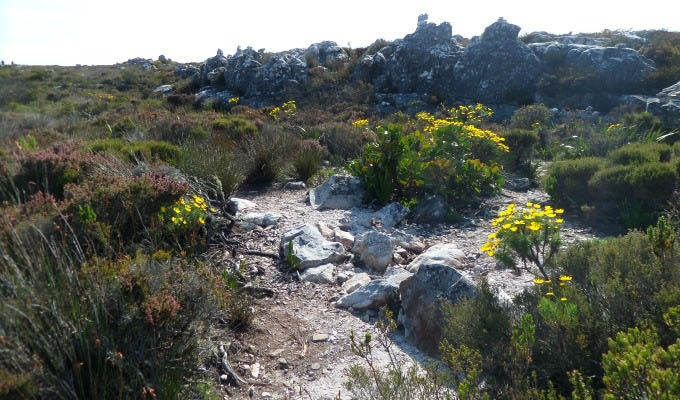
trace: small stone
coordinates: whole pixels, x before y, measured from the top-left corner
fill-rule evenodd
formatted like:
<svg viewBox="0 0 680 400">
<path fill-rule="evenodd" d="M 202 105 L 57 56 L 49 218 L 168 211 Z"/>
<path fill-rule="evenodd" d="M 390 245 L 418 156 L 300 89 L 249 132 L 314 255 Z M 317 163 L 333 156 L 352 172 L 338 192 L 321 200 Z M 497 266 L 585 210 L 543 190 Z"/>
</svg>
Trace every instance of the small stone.
<svg viewBox="0 0 680 400">
<path fill-rule="evenodd" d="M 221 375 L 220 374 L 220 378 L 219 376 L 221 382 L 223 382 L 223 383 L 228 381 L 229 379 L 229 375 L 225 374 Z"/>
<path fill-rule="evenodd" d="M 256 362 L 251 367 L 251 376 L 254 378 L 258 378 L 260 374 L 260 364 Z"/>
<path fill-rule="evenodd" d="M 315 371 L 316 371 L 320 369 L 321 369 L 321 365 L 318 363 L 312 363 L 311 365 L 311 369 Z"/>
<path fill-rule="evenodd" d="M 329 240 L 333 240 L 333 236 L 334 236 L 333 230 L 328 227 L 325 223 L 321 222 L 320 222 L 315 225 L 323 237 Z"/>
<path fill-rule="evenodd" d="M 280 356 L 284 351 L 283 347 L 278 349 L 274 350 L 269 353 L 269 356 L 273 358 L 276 358 Z"/>
<path fill-rule="evenodd" d="M 315 333 L 312 338 L 312 341 L 316 343 L 317 342 L 324 342 L 328 340 L 329 335 L 325 333 Z"/>
<path fill-rule="evenodd" d="M 306 186 L 304 182 L 300 181 L 297 181 L 293 182 L 289 182 L 284 185 L 284 189 L 291 190 L 302 190 L 306 189 Z"/>
<path fill-rule="evenodd" d="M 268 392 L 262 392 L 261 395 L 263 399 L 268 399 L 272 398 L 272 394 Z"/>
<path fill-rule="evenodd" d="M 346 250 L 350 250 L 353 245 L 355 240 L 354 236 L 350 233 L 337 228 L 333 231 L 334 236 L 334 240 L 340 243 L 344 246 Z"/>
<path fill-rule="evenodd" d="M 279 367 L 282 369 L 287 369 L 289 366 L 287 360 L 284 358 L 280 358 L 278 359 Z"/>
</svg>

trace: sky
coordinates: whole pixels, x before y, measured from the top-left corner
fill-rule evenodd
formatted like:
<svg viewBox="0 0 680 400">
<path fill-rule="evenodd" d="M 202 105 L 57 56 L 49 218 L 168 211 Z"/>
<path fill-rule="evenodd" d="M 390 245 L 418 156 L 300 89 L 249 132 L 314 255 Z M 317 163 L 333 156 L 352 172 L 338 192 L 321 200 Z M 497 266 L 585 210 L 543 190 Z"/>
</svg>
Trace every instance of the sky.
<svg viewBox="0 0 680 400">
<path fill-rule="evenodd" d="M 224 0 L 220 1 L 178 0 L 0 0 L 0 60 L 30 65 L 97 65 L 121 62 L 133 57 L 156 58 L 161 54 L 179 62 L 198 62 L 214 55 L 219 47 L 226 55 L 234 53 L 238 45 L 275 51 L 306 46 L 324 40 L 334 40 L 341 46 L 364 47 L 379 38 L 394 40 L 414 31 L 419 13 L 428 13 L 430 22 L 451 22 L 454 33 L 469 37 L 481 34 L 486 27 L 501 17 L 521 27 L 523 32 L 546 31 L 553 33 L 592 32 L 607 29 L 663 29 L 680 31 L 680 0 L 630 0 L 604 1 L 592 0 L 532 1 L 513 0 L 380 1 L 366 0 L 304 1 Z"/>
</svg>

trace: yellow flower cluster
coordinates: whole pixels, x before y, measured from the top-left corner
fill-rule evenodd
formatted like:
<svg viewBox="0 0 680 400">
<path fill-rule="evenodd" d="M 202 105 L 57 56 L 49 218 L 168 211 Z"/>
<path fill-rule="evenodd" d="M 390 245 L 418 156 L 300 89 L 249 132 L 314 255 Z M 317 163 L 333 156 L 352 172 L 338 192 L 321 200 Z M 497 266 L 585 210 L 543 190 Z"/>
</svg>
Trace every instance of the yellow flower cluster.
<svg viewBox="0 0 680 400">
<path fill-rule="evenodd" d="M 353 122 L 352 125 L 355 128 L 363 128 L 367 127 L 369 123 L 368 119 L 361 119 Z"/>
<path fill-rule="evenodd" d="M 194 196 L 185 198 L 183 197 L 176 201 L 169 209 L 163 206 L 160 210 L 159 219 L 163 222 L 167 221 L 169 223 L 174 226 L 183 226 L 196 224 L 203 225 L 207 216 L 207 211 L 214 213 L 218 210 L 208 206 L 202 197 L 195 195 Z"/>
<path fill-rule="evenodd" d="M 548 297 L 554 297 L 556 296 L 552 288 L 551 289 L 552 281 L 550 280 L 546 280 L 538 278 L 535 278 L 533 281 L 535 284 L 540 286 L 545 285 L 549 288 L 545 295 Z M 559 277 L 559 287 L 563 287 L 572 280 L 572 277 L 568 275 L 563 275 Z M 565 302 L 568 300 L 565 296 L 561 296 L 559 301 Z"/>
<path fill-rule="evenodd" d="M 232 105 L 236 105 L 240 102 L 240 98 L 238 97 L 233 97 L 228 100 L 228 103 Z"/>
<path fill-rule="evenodd" d="M 497 231 L 489 235 L 488 240 L 483 246 L 480 251 L 492 257 L 501 240 L 504 235 L 525 235 L 536 234 L 543 230 L 552 232 L 558 230 L 560 225 L 565 221 L 560 216 L 564 213 L 564 209 L 554 209 L 548 205 L 542 208 L 540 204 L 536 204 L 529 202 L 523 210 L 518 210 L 515 204 L 511 204 L 504 210 L 499 212 L 499 216 L 492 221 L 492 226 L 497 227 Z"/>
<path fill-rule="evenodd" d="M 284 115 L 287 117 L 294 117 L 296 113 L 297 109 L 295 100 L 289 100 L 281 105 L 273 108 L 268 114 L 277 121 Z"/>
<path fill-rule="evenodd" d="M 505 143 L 505 138 L 499 136 L 490 130 L 486 130 L 476 127 L 473 123 L 482 121 L 484 113 L 492 114 L 490 109 L 480 104 L 473 107 L 462 106 L 450 109 L 449 112 L 450 116 L 443 119 L 438 119 L 426 112 L 422 112 L 417 114 L 416 118 L 424 123 L 424 132 L 434 132 L 441 128 L 453 126 L 457 127 L 462 135 L 493 141 L 499 149 L 505 152 L 509 152 L 509 148 Z"/>
</svg>

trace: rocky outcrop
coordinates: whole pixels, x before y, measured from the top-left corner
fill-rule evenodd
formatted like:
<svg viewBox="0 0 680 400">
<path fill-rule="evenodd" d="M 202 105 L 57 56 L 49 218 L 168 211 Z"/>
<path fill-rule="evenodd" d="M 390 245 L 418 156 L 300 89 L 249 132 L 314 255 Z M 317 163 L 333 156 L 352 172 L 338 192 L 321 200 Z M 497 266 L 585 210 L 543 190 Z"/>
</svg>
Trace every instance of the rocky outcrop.
<svg viewBox="0 0 680 400">
<path fill-rule="evenodd" d="M 420 15 L 416 31 L 392 42 L 377 41 L 354 63 L 345 49 L 330 41 L 315 43 L 304 49 L 294 49 L 277 53 L 266 53 L 264 49 L 238 48 L 235 54 L 226 57 L 221 50 L 203 62 L 197 74 L 190 66 L 175 71 L 179 76 L 195 76 L 200 90 L 196 100 L 222 103 L 235 96 L 241 97 L 241 104 L 256 106 L 272 104 L 300 93 L 312 76 L 322 76 L 344 65 L 350 67 L 354 82 L 361 80 L 373 85 L 378 111 L 390 112 L 397 108 L 417 111 L 439 102 L 479 102 L 495 106 L 547 99 L 559 106 L 561 93 L 537 93 L 537 81 L 545 74 L 563 74 L 564 69 L 582 72 L 599 84 L 594 90 L 598 96 L 605 96 L 633 93 L 645 75 L 654 70 L 654 64 L 629 46 L 639 47 L 646 39 L 630 34 L 611 35 L 608 39 L 569 35 L 559 36 L 538 32 L 519 40 L 520 27 L 501 19 L 488 26 L 481 35 L 470 40 L 466 47 L 462 46 L 449 23 L 434 24 L 427 21 L 427 15 Z M 586 96 L 578 104 L 595 100 Z"/>
<path fill-rule="evenodd" d="M 563 68 L 582 71 L 583 75 L 590 75 L 594 79 L 600 80 L 604 90 L 613 93 L 626 93 L 635 92 L 644 76 L 655 69 L 652 61 L 646 58 L 633 49 L 620 45 L 613 47 L 606 47 L 594 45 L 576 44 L 568 44 L 556 42 L 549 42 L 545 43 L 533 43 L 528 46 L 545 65 L 548 69 Z"/>
<path fill-rule="evenodd" d="M 619 103 L 632 106 L 641 111 L 646 111 L 658 116 L 666 127 L 673 128 L 680 128 L 680 82 L 661 90 L 656 96 L 632 95 L 619 96 Z"/>
<path fill-rule="evenodd" d="M 445 22 L 438 25 L 427 22 L 427 15 L 419 17 L 419 22 L 415 32 L 391 43 L 373 54 L 366 54 L 360 61 L 354 76 L 373 82 L 377 91 L 384 92 L 431 94 L 439 92 L 446 96 L 446 89 L 452 87 L 453 69 L 457 60 L 463 49 L 452 36 L 452 27 L 449 23 Z"/>
<path fill-rule="evenodd" d="M 328 209 L 349 209 L 358 206 L 362 203 L 364 194 L 363 186 L 358 178 L 349 176 L 336 175 L 331 177 L 321 185 L 309 191 L 309 198 L 312 208 L 319 210 Z"/>
<path fill-rule="evenodd" d="M 501 19 L 486 28 L 481 37 L 472 40 L 456 64 L 454 71 L 457 83 L 455 86 L 460 97 L 485 104 L 493 104 L 514 102 L 516 96 L 524 96 L 524 93 L 533 93 L 537 76 L 543 71 L 544 66 L 528 45 L 517 39 L 520 30 L 519 26 L 511 24 Z"/>
<path fill-rule="evenodd" d="M 431 354 L 436 354 L 442 338 L 442 321 L 441 304 L 443 300 L 454 303 L 476 295 L 475 285 L 454 268 L 449 265 L 439 262 L 423 263 L 414 275 L 402 281 L 400 287 L 402 311 L 400 315 L 400 321 L 404 326 L 406 338 L 412 342 L 421 349 Z"/>
<path fill-rule="evenodd" d="M 294 258 L 298 268 L 302 270 L 326 264 L 339 264 L 345 261 L 349 256 L 341 243 L 326 240 L 315 226 L 307 224 L 295 228 L 284 233 L 281 240 L 280 249 L 280 254 L 283 259 L 287 259 L 289 255 Z"/>
</svg>

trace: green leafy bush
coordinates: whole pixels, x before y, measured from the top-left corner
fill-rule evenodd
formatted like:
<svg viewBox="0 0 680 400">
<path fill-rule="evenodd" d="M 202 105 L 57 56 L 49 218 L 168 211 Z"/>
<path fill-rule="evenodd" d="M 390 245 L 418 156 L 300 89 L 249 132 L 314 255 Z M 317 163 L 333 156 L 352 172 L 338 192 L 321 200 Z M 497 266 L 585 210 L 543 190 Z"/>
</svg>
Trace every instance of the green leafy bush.
<svg viewBox="0 0 680 400">
<path fill-rule="evenodd" d="M 551 116 L 551 111 L 545 105 L 538 103 L 540 104 L 533 104 L 522 107 L 515 111 L 510 121 L 511 127 L 524 130 L 534 129 L 538 125 L 546 125 L 550 120 Z"/>
<path fill-rule="evenodd" d="M 169 143 L 161 141 L 145 141 L 127 142 L 122 139 L 116 138 L 112 139 L 99 139 L 94 141 L 89 144 L 90 149 L 94 153 L 108 152 L 128 159 L 133 162 L 144 161 L 149 162 L 162 161 L 172 165 L 176 165 L 180 162 L 183 155 L 181 148 Z"/>
<path fill-rule="evenodd" d="M 592 203 L 593 199 L 593 194 L 588 187 L 588 183 L 595 173 L 605 166 L 605 160 L 598 158 L 581 158 L 573 160 L 557 161 L 552 164 L 547 174 L 545 184 L 546 191 L 550 196 L 552 201 L 558 205 L 564 207 L 579 207 L 585 204 Z"/>
<path fill-rule="evenodd" d="M 532 172 L 532 161 L 535 147 L 539 141 L 539 136 L 534 130 L 518 129 L 512 129 L 501 134 L 505 138 L 505 142 L 511 150 L 506 156 L 508 166 L 514 170 L 528 174 Z"/>
<path fill-rule="evenodd" d="M 182 145 L 183 156 L 177 166 L 182 172 L 199 178 L 214 188 L 217 193 L 217 198 L 226 199 L 243 183 L 247 169 L 246 162 L 241 154 L 233 149 L 231 145 L 222 141 L 210 138 L 204 141 L 196 140 L 188 141 Z"/>
<path fill-rule="evenodd" d="M 489 145 L 501 151 L 508 151 L 503 139 L 490 131 L 477 128 L 474 124 L 479 117 L 474 107 L 449 110 L 451 116 L 446 119 L 437 119 L 426 113 L 419 114 L 418 118 L 423 124 L 423 131 L 404 132 L 402 125 L 390 125 L 385 128 L 379 127 L 376 141 L 366 146 L 361 157 L 350 164 L 350 171 L 362 180 L 369 195 L 383 204 L 395 199 L 408 201 L 415 200 L 426 194 L 436 194 L 442 196 L 449 204 L 459 204 L 475 196 L 492 194 L 498 192 L 502 183 L 499 167 L 494 164 L 488 164 L 473 156 L 482 154 L 490 154 L 488 150 Z M 465 122 L 461 122 L 462 117 L 458 114 L 464 114 Z"/>
<path fill-rule="evenodd" d="M 239 117 L 229 117 L 227 118 L 219 119 L 212 122 L 211 125 L 212 130 L 215 134 L 222 135 L 239 143 L 242 139 L 254 137 L 258 131 L 257 127 L 251 122 Z"/>
<path fill-rule="evenodd" d="M 361 149 L 376 138 L 376 134 L 373 131 L 361 126 L 354 127 L 343 123 L 326 123 L 318 127 L 320 133 L 319 140 L 328 150 L 337 163 L 343 164 L 346 160 L 358 158 L 361 154 Z"/>
<path fill-rule="evenodd" d="M 676 186 L 677 177 L 674 167 L 671 163 L 649 162 L 639 165 L 615 166 L 603 169 L 594 174 L 588 184 L 589 189 L 596 194 L 599 207 L 606 211 L 617 211 L 626 227 L 645 227 L 654 221 L 663 207 L 671 198 Z"/>
<path fill-rule="evenodd" d="M 614 164 L 620 165 L 641 164 L 651 162 L 666 162 L 670 161 L 671 155 L 671 147 L 667 145 L 658 143 L 633 143 L 622 147 L 611 152 L 608 157 Z"/>
</svg>

